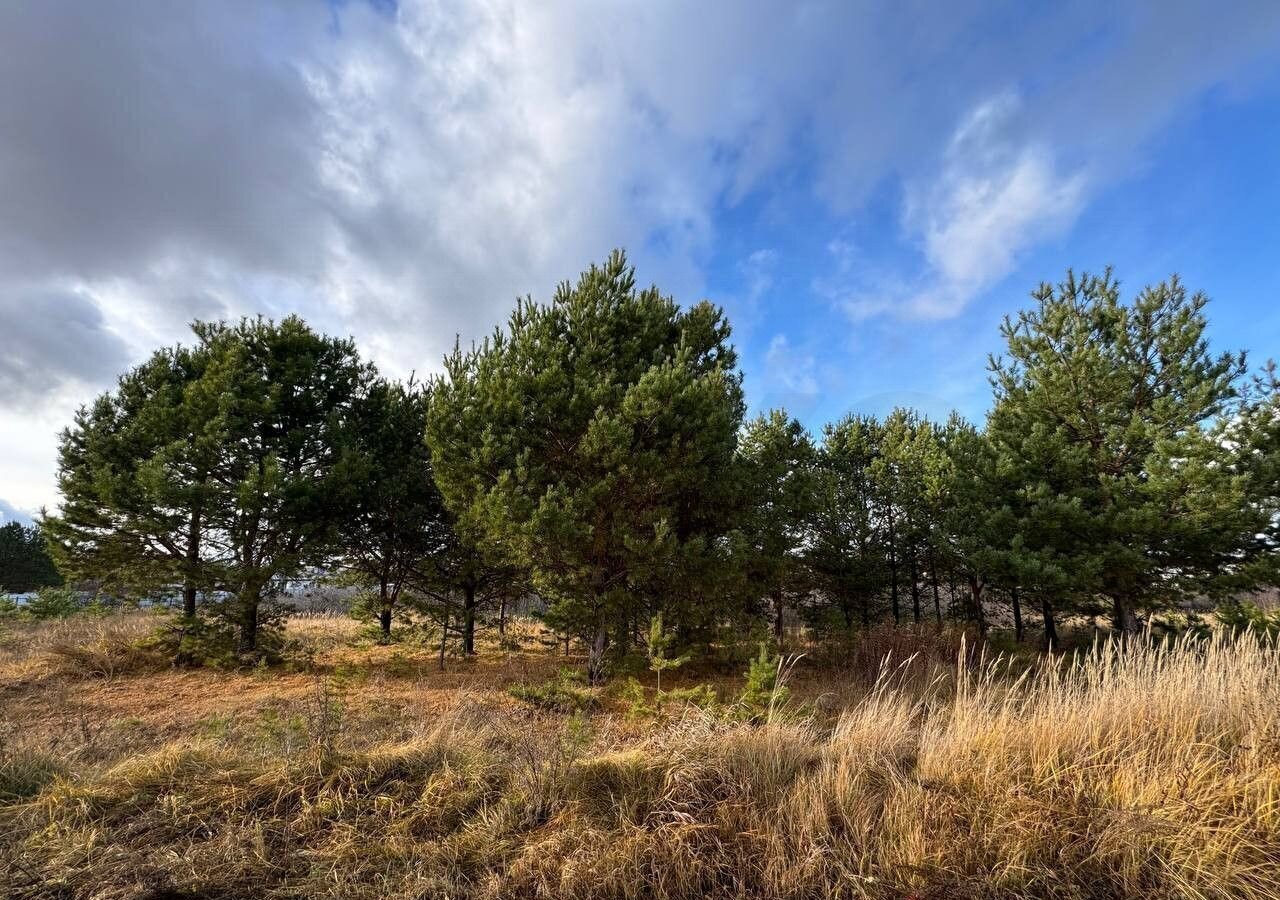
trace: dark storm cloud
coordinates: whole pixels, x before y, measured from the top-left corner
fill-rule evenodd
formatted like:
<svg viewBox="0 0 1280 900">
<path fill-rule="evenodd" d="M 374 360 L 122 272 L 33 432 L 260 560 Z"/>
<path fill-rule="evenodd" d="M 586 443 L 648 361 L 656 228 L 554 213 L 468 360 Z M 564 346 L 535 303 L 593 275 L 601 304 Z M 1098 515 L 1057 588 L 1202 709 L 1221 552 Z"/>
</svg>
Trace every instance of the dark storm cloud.
<svg viewBox="0 0 1280 900">
<path fill-rule="evenodd" d="M 0 340 L 0 410 L 20 410 L 32 408 L 71 382 L 78 382 L 89 387 L 100 385 L 126 367 L 130 358 L 129 349 L 122 339 L 108 328 L 100 308 L 91 298 L 75 293 L 38 289 L 27 291 L 0 288 L 0 321 L 5 325 Z"/>
<path fill-rule="evenodd" d="M 231 259 L 244 266 L 304 268 L 321 236 L 316 192 L 315 103 L 296 64 L 299 48 L 317 41 L 325 23 L 323 8 L 307 13 L 305 4 L 180 2 L 85 3 L 44 0 L 38 3 L 0 3 L 0 259 L 6 276 L 72 275 L 88 278 L 133 271 L 165 254 L 192 250 Z"/>
</svg>

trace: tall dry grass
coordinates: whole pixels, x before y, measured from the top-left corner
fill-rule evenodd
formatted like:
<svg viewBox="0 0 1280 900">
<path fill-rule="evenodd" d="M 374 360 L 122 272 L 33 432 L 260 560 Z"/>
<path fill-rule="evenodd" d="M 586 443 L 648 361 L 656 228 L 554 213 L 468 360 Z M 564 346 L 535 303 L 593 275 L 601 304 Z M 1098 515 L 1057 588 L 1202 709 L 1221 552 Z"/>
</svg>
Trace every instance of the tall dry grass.
<svg viewBox="0 0 1280 900">
<path fill-rule="evenodd" d="M 753 727 L 691 710 L 629 744 L 609 739 L 606 722 L 463 709 L 428 725 L 409 742 L 356 751 L 327 739 L 293 754 L 183 742 L 94 773 L 55 776 L 39 793 L 0 811 L 0 883 L 15 897 L 136 897 L 841 897 L 1280 898 L 1280 653 L 1254 638 L 1220 636 L 1204 643 L 1105 645 L 1084 656 L 1014 673 L 1000 661 L 959 667 L 950 680 L 922 690 L 891 672 L 833 724 L 783 716 Z"/>
<path fill-rule="evenodd" d="M 25 677 L 80 675 L 104 678 L 145 669 L 166 662 L 163 658 L 142 648 L 140 644 L 157 630 L 160 620 L 155 613 L 141 610 L 127 610 L 100 616 L 84 615 L 19 624 L 0 631 L 0 674 L 10 681 Z"/>
</svg>

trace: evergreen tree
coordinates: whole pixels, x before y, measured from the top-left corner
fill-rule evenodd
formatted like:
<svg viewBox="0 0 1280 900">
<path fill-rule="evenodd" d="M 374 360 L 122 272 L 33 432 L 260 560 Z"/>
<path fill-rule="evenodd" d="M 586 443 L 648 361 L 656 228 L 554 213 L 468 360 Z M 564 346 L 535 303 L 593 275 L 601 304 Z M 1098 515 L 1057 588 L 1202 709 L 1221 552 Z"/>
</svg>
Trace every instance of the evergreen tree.
<svg viewBox="0 0 1280 900">
<path fill-rule="evenodd" d="M 342 564 L 359 582 L 376 588 L 378 618 L 384 640 L 390 638 L 393 610 L 425 559 L 449 553 L 453 537 L 443 501 L 434 482 L 429 452 L 424 438 L 428 396 L 420 385 L 407 385 L 378 379 L 355 401 L 345 437 L 355 455 L 352 463 L 357 484 L 354 508 L 341 524 L 340 535 Z"/>
<path fill-rule="evenodd" d="M 890 593 L 890 607 L 895 625 L 901 622 L 902 588 L 905 580 L 909 587 L 915 621 L 920 622 L 919 567 L 919 547 L 921 527 L 921 507 L 924 490 L 924 453 L 921 444 L 921 430 L 931 428 L 913 411 L 897 407 L 884 421 L 879 450 L 870 466 L 880 516 L 884 522 Z"/>
<path fill-rule="evenodd" d="M 639 291 L 624 255 L 618 251 L 602 266 L 589 268 L 574 285 L 562 284 L 549 305 L 520 301 L 505 330 L 470 352 L 456 351 L 446 362 L 448 376 L 434 388 L 427 434 L 442 492 L 464 528 L 477 527 L 491 544 L 528 566 L 535 588 L 552 602 L 551 621 L 590 641 L 589 677 L 600 679 L 611 634 L 630 635 L 632 623 L 659 601 L 658 587 L 688 578 L 709 585 L 727 549 L 716 503 L 725 495 L 744 405 L 728 326 L 721 311 L 703 302 L 685 311 L 655 288 Z"/>
<path fill-rule="evenodd" d="M 786 603 L 807 593 L 810 583 L 803 553 L 815 508 L 815 449 L 811 439 L 799 422 L 779 409 L 750 420 L 745 427 L 739 449 L 743 463 L 747 503 L 741 526 L 745 542 L 747 571 L 752 588 L 762 590 L 772 606 L 775 641 L 781 646 L 784 630 L 784 610 Z"/>
<path fill-rule="evenodd" d="M 231 554 L 226 584 L 235 594 L 231 613 L 239 629 L 238 650 L 246 654 L 257 650 L 259 609 L 263 597 L 312 565 L 328 564 L 338 549 L 337 528 L 353 514 L 359 483 L 360 456 L 348 439 L 357 401 L 373 380 L 372 368 L 361 362 L 353 342 L 317 334 L 300 319 L 292 315 L 278 323 L 260 318 L 246 319 L 234 325 L 203 323 L 194 325 L 203 352 L 209 354 L 209 372 L 199 388 L 217 386 L 224 401 L 228 440 L 219 447 L 215 475 L 223 489 L 213 518 Z"/>
<path fill-rule="evenodd" d="M 1210 355 L 1205 341 L 1204 294 L 1189 295 L 1177 278 L 1143 290 L 1131 304 L 1121 303 L 1118 284 L 1109 271 L 1100 276 L 1069 276 L 1056 287 L 1044 284 L 1033 294 L 1038 306 L 1004 322 L 1007 356 L 991 360 L 996 402 L 987 426 L 997 450 L 1027 488 L 1017 530 L 1026 544 L 1019 549 L 1025 563 L 1046 572 L 1057 566 L 1072 579 L 1074 594 L 1105 596 L 1110 601 L 1114 628 L 1125 633 L 1138 628 L 1137 611 L 1158 609 L 1239 550 L 1247 478 L 1231 470 L 1210 425 L 1231 408 L 1244 364 L 1243 355 Z"/>
<path fill-rule="evenodd" d="M 427 614 L 441 626 L 445 642 L 451 632 L 458 636 L 463 654 L 469 656 L 475 653 L 475 637 L 480 616 L 498 606 L 500 631 L 505 628 L 505 611 L 509 604 L 529 594 L 530 590 L 527 572 L 487 538 L 476 526 L 473 519 L 460 520 L 446 512 L 442 539 L 439 544 L 418 558 L 414 567 L 411 585 L 414 593 L 410 601 L 417 610 Z"/>
<path fill-rule="evenodd" d="M 879 598 L 889 582 L 885 532 L 872 467 L 880 452 L 884 429 L 875 418 L 849 415 L 832 425 L 826 426 L 817 459 L 811 541 L 805 552 L 807 561 L 825 597 L 836 606 L 846 628 L 852 628 L 855 618 L 865 627 L 880 618 Z"/>
<path fill-rule="evenodd" d="M 146 594 L 181 589 L 185 616 L 195 616 L 197 593 L 214 587 L 222 577 L 226 550 L 209 540 L 210 516 L 223 486 L 214 478 L 218 455 L 229 441 L 227 410 L 218 373 L 209 372 L 209 355 L 203 348 L 176 347 L 159 350 L 150 359 L 121 377 L 116 390 L 100 395 L 91 406 L 81 408 L 60 441 L 58 479 L 62 500 L 59 514 L 44 517 L 44 526 L 60 568 L 72 579 L 93 579 L 109 589 Z"/>
<path fill-rule="evenodd" d="M 966 600 L 957 606 L 959 617 L 977 626 L 983 634 L 989 625 L 985 609 L 994 587 L 1004 588 L 1014 601 L 1015 634 L 1021 640 L 1022 626 L 1021 596 L 1034 576 L 1020 568 L 1019 549 L 1023 538 L 1019 530 L 1029 524 L 1017 518 L 1017 494 L 1021 486 L 986 434 L 954 413 L 942 431 L 941 443 L 948 461 L 946 490 L 940 518 L 941 549 L 967 587 Z"/>
<path fill-rule="evenodd" d="M 1223 559 L 1221 566 L 1204 580 L 1203 591 L 1209 595 L 1229 598 L 1242 592 L 1280 583 L 1280 376 L 1273 361 L 1269 361 L 1256 376 L 1237 415 L 1224 418 L 1214 438 L 1227 454 L 1232 471 L 1247 479 L 1244 508 L 1239 511 L 1243 523 L 1237 526 L 1245 535 L 1235 553 Z"/>
<path fill-rule="evenodd" d="M 62 585 L 62 579 L 48 551 L 40 527 L 35 525 L 25 526 L 14 520 L 0 526 L 0 593 L 26 593 L 42 588 Z"/>
</svg>

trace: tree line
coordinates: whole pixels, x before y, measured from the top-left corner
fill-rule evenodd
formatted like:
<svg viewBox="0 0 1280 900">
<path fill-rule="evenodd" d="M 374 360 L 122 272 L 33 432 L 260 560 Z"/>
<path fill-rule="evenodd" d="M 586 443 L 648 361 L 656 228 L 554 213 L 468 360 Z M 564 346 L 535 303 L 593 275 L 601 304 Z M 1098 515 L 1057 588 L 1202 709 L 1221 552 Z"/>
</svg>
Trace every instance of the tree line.
<svg viewBox="0 0 1280 900">
<path fill-rule="evenodd" d="M 39 528 L 34 525 L 25 525 L 16 521 L 9 521 L 0 526 L 0 593 L 27 593 L 41 588 L 62 585 L 62 580 L 53 561 L 48 552 L 44 538 Z"/>
<path fill-rule="evenodd" d="M 253 655 L 272 626 L 269 600 L 306 571 L 337 573 L 366 590 L 383 632 L 390 634 L 396 610 L 410 603 L 474 653 L 476 628 L 518 598 L 539 597 L 549 627 L 586 645 L 593 680 L 661 614 L 682 646 L 709 645 L 753 623 L 768 623 L 780 642 L 790 615 L 820 632 L 851 631 L 881 622 L 963 621 L 985 632 L 995 611 L 1009 614 L 1019 641 L 1034 620 L 1050 645 L 1067 617 L 1106 615 L 1121 633 L 1189 597 L 1227 598 L 1275 581 L 1280 393 L 1273 368 L 1249 376 L 1244 355 L 1209 352 L 1204 298 L 1173 278 L 1124 301 L 1111 271 L 1039 286 L 1029 307 L 1001 325 L 1006 349 L 989 362 L 994 404 L 981 427 L 954 415 L 939 423 L 902 408 L 882 419 L 852 413 L 813 435 L 783 410 L 747 419 L 742 376 L 723 310 L 705 302 L 684 308 L 654 287 L 640 289 L 623 253 L 617 252 L 542 303 L 521 299 L 505 325 L 471 347 L 456 346 L 436 378 L 399 382 L 381 377 L 350 341 L 317 334 L 298 318 L 194 324 L 194 343 L 161 349 L 78 414 L 59 444 L 60 509 L 41 523 L 61 572 L 122 592 L 180 591 L 186 634 L 214 630 L 233 636 L 238 652 Z"/>
</svg>

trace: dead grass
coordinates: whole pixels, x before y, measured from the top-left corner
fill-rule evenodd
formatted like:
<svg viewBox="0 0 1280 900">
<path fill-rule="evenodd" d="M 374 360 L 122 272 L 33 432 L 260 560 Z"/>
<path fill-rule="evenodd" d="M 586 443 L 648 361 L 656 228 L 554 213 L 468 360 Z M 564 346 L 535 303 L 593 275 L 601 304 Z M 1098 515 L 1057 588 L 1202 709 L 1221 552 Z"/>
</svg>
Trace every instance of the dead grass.
<svg viewBox="0 0 1280 900">
<path fill-rule="evenodd" d="M 48 716 L 30 714 L 27 743 L 0 747 L 0 767 L 22 754 L 22 782 L 0 811 L 0 895 L 32 898 L 291 897 L 555 897 L 559 898 L 824 897 L 1280 898 L 1280 653 L 1250 637 L 1174 646 L 1104 646 L 1085 656 L 1027 668 L 956 653 L 971 663 L 922 678 L 910 656 L 881 668 L 875 684 L 831 685 L 836 676 L 809 669 L 793 685 L 804 701 L 826 694 L 851 700 L 827 716 L 783 716 L 754 727 L 691 708 L 652 723 L 627 722 L 607 703 L 590 716 L 543 713 L 511 700 L 504 687 L 533 676 L 547 677 L 562 660 L 540 650 L 451 662 L 442 676 L 424 649 L 354 646 L 312 621 L 315 670 L 295 673 L 158 673 L 74 682 L 57 696 L 45 684 L 22 697 L 118 723 L 107 711 L 134 710 L 129 740 L 85 751 L 49 753 L 28 737 L 71 731 Z M 138 699 L 159 688 L 159 706 Z"/>
<path fill-rule="evenodd" d="M 115 670 L 115 664 L 128 646 L 142 640 L 154 631 L 159 621 L 155 613 L 139 610 L 130 610 L 102 616 L 82 615 L 31 623 L 17 623 L 0 627 L 0 680 L 9 681 L 28 676 L 47 674 L 74 674 L 83 656 L 88 660 L 99 653 L 111 658 L 105 661 L 94 659 L 95 667 Z M 70 670 L 65 665 L 66 661 L 71 663 Z"/>
</svg>

